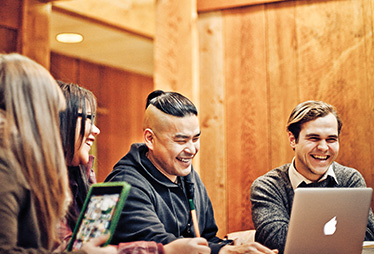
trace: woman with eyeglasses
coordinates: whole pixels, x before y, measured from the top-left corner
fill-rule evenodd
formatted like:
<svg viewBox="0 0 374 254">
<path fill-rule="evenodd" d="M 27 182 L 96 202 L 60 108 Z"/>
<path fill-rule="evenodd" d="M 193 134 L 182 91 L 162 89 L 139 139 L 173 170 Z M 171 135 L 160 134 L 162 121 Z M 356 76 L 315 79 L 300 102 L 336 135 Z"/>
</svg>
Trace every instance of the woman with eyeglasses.
<svg viewBox="0 0 374 254">
<path fill-rule="evenodd" d="M 58 80 L 58 83 L 66 99 L 66 109 L 60 113 L 60 128 L 63 150 L 66 160 L 70 190 L 72 194 L 72 201 L 70 205 L 66 216 L 59 226 L 59 237 L 66 245 L 70 239 L 86 197 L 91 184 L 96 182 L 95 174 L 92 168 L 93 162 L 93 156 L 89 154 L 96 137 L 101 132 L 95 124 L 96 107 L 97 109 L 96 99 L 92 92 L 75 84 L 62 82 Z"/>
</svg>

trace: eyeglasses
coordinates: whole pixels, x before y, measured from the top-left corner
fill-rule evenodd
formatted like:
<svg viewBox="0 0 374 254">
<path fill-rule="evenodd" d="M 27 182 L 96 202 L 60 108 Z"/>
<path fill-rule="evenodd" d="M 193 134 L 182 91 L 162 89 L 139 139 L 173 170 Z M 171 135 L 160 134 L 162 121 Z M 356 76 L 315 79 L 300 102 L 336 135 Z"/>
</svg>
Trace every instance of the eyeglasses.
<svg viewBox="0 0 374 254">
<path fill-rule="evenodd" d="M 91 114 L 87 114 L 86 116 L 86 120 L 87 119 L 93 120 L 95 116 L 96 115 Z M 85 115 L 82 113 L 78 113 L 78 117 L 82 117 Z"/>
</svg>

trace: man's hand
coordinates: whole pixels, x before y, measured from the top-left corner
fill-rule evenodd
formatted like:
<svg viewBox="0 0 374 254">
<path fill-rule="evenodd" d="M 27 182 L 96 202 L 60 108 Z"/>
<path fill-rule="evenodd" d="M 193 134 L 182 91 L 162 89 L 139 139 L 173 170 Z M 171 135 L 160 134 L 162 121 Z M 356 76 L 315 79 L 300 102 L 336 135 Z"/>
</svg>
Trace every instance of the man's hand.
<svg viewBox="0 0 374 254">
<path fill-rule="evenodd" d="M 227 245 L 221 248 L 221 249 L 218 254 L 252 254 L 263 254 L 261 253 L 268 254 L 278 254 L 278 250 L 271 250 L 264 246 L 256 242 L 253 242 L 249 243 L 244 243 L 240 245 Z"/>
<path fill-rule="evenodd" d="M 169 243 L 164 246 L 165 254 L 172 254 L 176 253 L 181 254 L 210 254 L 211 251 L 209 247 L 208 248 L 208 243 L 206 239 L 200 237 L 198 238 L 183 238 L 175 240 Z"/>
<path fill-rule="evenodd" d="M 238 231 L 227 234 L 226 238 L 233 240 L 234 240 L 234 244 L 232 245 L 241 245 L 245 243 L 254 242 L 255 242 L 255 230 L 246 230 L 244 231 Z"/>
<path fill-rule="evenodd" d="M 100 245 L 101 245 L 106 242 L 109 236 L 110 235 L 105 235 L 93 239 L 84 244 L 81 249 L 85 251 L 86 253 L 91 254 L 116 254 L 117 252 L 117 248 L 113 246 L 100 247 Z"/>
</svg>

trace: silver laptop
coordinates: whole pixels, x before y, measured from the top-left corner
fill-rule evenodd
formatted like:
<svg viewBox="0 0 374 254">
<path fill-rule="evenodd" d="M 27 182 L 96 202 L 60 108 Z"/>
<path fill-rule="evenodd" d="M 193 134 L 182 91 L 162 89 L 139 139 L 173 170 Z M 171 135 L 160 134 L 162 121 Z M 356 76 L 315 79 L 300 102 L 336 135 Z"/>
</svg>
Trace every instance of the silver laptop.
<svg viewBox="0 0 374 254">
<path fill-rule="evenodd" d="M 284 254 L 291 254 L 361 254 L 368 220 L 368 216 L 373 193 L 372 188 L 296 188 L 295 193 Z"/>
</svg>

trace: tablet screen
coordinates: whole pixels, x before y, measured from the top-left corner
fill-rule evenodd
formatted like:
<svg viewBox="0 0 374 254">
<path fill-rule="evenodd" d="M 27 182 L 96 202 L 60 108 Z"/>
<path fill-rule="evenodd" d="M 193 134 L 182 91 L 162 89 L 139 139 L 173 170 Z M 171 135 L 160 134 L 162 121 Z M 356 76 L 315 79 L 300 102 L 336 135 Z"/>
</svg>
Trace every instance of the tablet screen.
<svg viewBox="0 0 374 254">
<path fill-rule="evenodd" d="M 79 218 L 71 240 L 69 244 L 68 251 L 81 249 L 83 244 L 90 240 L 90 239 L 98 237 L 104 234 L 110 233 L 110 238 L 105 244 L 109 243 L 117 223 L 129 191 L 130 185 L 123 183 L 101 183 L 92 185 L 89 192 Z"/>
<path fill-rule="evenodd" d="M 119 199 L 119 194 L 109 194 L 105 195 L 99 195 L 101 196 L 94 195 L 91 197 L 85 214 L 83 218 L 72 249 L 80 249 L 83 243 L 87 242 L 89 239 L 98 237 L 109 232 L 109 229 L 112 217 L 115 210 L 115 207 Z"/>
</svg>

